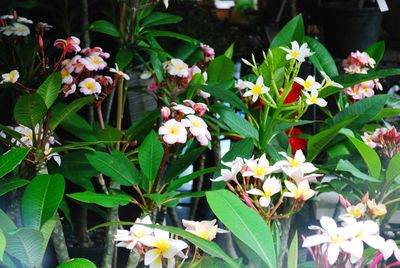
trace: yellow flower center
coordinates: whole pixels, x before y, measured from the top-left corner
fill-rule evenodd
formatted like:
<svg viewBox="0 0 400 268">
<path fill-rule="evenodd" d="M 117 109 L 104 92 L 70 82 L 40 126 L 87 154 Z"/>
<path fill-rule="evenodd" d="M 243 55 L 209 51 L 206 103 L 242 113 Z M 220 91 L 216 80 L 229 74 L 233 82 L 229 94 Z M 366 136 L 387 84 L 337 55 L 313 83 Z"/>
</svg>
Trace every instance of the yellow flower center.
<svg viewBox="0 0 400 268">
<path fill-rule="evenodd" d="M 170 248 L 170 246 L 168 242 L 164 240 L 160 241 L 158 241 L 155 246 L 157 247 L 161 254 L 168 252 Z"/>
<path fill-rule="evenodd" d="M 263 166 L 256 166 L 253 171 L 255 174 L 255 176 L 260 177 L 264 176 L 267 172 L 267 169 Z"/>
<path fill-rule="evenodd" d="M 311 81 L 307 80 L 304 82 L 304 88 L 309 89 L 312 87 L 313 83 Z"/>
<path fill-rule="evenodd" d="M 299 52 L 296 50 L 292 50 L 289 55 L 293 58 L 295 58 L 295 59 L 299 57 Z"/>
<path fill-rule="evenodd" d="M 84 85 L 88 90 L 93 91 L 94 91 L 95 85 L 95 84 L 90 82 L 86 82 Z"/>
<path fill-rule="evenodd" d="M 362 88 L 364 92 L 367 92 L 371 89 L 368 87 L 364 87 Z"/>
<path fill-rule="evenodd" d="M 270 198 L 272 195 L 272 189 L 270 188 L 264 191 L 264 197 L 266 198 Z"/>
<path fill-rule="evenodd" d="M 100 64 L 101 62 L 100 58 L 99 57 L 96 57 L 92 58 L 92 63 L 96 65 Z"/>
<path fill-rule="evenodd" d="M 293 167 L 298 167 L 302 164 L 297 160 L 292 158 L 289 158 L 288 163 L 289 161 L 289 164 Z"/>
<path fill-rule="evenodd" d="M 16 29 L 18 32 L 24 32 L 25 29 L 23 29 L 25 28 L 21 26 L 17 26 Z"/>
<path fill-rule="evenodd" d="M 362 210 L 356 207 L 352 207 L 354 208 L 351 208 L 349 212 L 347 213 L 351 216 L 355 218 L 360 218 L 362 215 Z"/>
<path fill-rule="evenodd" d="M 62 77 L 63 78 L 64 78 L 70 75 L 68 71 L 66 69 L 62 69 L 61 73 Z"/>
<path fill-rule="evenodd" d="M 342 238 L 335 234 L 336 235 L 331 235 L 330 237 L 332 245 L 333 244 L 341 244 L 339 243 L 343 242 L 343 238 Z"/>
<path fill-rule="evenodd" d="M 314 104 L 316 104 L 318 101 L 316 96 L 312 95 L 311 95 L 309 99 L 310 102 Z"/>
<path fill-rule="evenodd" d="M 9 78 L 11 82 L 14 81 L 15 77 L 15 73 L 13 72 L 12 71 L 9 75 Z"/>
<path fill-rule="evenodd" d="M 170 133 L 174 135 L 178 134 L 179 132 L 179 128 L 176 126 L 172 126 L 170 129 Z"/>
<path fill-rule="evenodd" d="M 260 85 L 254 85 L 252 88 L 253 94 L 256 95 L 257 95 L 261 94 L 263 89 L 262 88 Z"/>
</svg>

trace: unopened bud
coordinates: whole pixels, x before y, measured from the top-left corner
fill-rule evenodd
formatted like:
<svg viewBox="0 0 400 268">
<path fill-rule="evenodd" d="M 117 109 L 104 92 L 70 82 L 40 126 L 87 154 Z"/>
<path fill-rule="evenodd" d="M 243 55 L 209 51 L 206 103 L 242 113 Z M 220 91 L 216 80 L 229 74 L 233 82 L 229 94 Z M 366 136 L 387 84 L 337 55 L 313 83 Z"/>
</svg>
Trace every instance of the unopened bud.
<svg viewBox="0 0 400 268">
<path fill-rule="evenodd" d="M 167 107 L 163 106 L 165 107 L 161 108 L 161 115 L 165 121 L 168 120 L 171 114 L 171 110 Z"/>
</svg>

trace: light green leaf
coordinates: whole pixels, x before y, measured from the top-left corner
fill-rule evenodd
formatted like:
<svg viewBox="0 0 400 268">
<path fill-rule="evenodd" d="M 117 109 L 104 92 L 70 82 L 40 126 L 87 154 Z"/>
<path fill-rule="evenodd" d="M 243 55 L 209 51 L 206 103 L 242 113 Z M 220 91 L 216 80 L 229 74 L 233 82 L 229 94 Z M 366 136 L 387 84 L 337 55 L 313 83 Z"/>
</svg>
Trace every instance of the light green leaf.
<svg viewBox="0 0 400 268">
<path fill-rule="evenodd" d="M 131 50 L 126 48 L 121 48 L 118 52 L 116 56 L 116 63 L 117 63 L 120 70 L 124 70 L 131 62 L 133 58 L 133 54 Z"/>
<path fill-rule="evenodd" d="M 275 251 L 273 247 L 274 243 L 270 229 L 260 215 L 250 208 L 245 205 L 239 198 L 232 193 L 226 190 L 219 190 L 215 191 L 206 192 L 207 200 L 213 212 L 230 231 L 243 242 L 258 254 L 269 268 L 277 268 Z"/>
<path fill-rule="evenodd" d="M 5 251 L 6 245 L 7 242 L 5 237 L 3 233 L 3 232 L 0 231 L 0 261 L 3 261 L 3 256 Z"/>
<path fill-rule="evenodd" d="M 141 27 L 149 27 L 162 25 L 169 24 L 174 24 L 179 22 L 182 21 L 182 17 L 162 12 L 152 12 L 150 16 L 148 16 L 141 21 Z"/>
<path fill-rule="evenodd" d="M 27 94 L 22 96 L 18 99 L 14 108 L 14 116 L 17 123 L 23 125 L 32 129 L 34 129 L 37 124 L 44 118 L 47 112 L 47 107 L 44 101 L 40 95 L 36 93 L 31 94 Z"/>
<path fill-rule="evenodd" d="M 115 207 L 119 205 L 123 206 L 129 204 L 132 198 L 132 197 L 126 194 L 118 193 L 114 193 L 109 195 L 96 193 L 87 191 L 83 192 L 81 192 L 69 194 L 65 195 L 67 196 L 78 201 L 85 203 L 91 203 L 99 205 L 105 207 L 110 208 Z"/>
<path fill-rule="evenodd" d="M 296 231 L 293 238 L 289 248 L 288 255 L 288 267 L 293 268 L 297 268 L 298 264 L 298 236 L 297 231 Z"/>
<path fill-rule="evenodd" d="M 164 153 L 163 147 L 161 143 L 158 138 L 157 134 L 152 130 L 145 139 L 140 147 L 139 152 L 139 163 L 143 174 L 147 177 L 149 181 L 154 181 L 160 166 Z"/>
<path fill-rule="evenodd" d="M 388 165 L 388 167 L 386 171 L 386 180 L 390 182 L 400 176 L 400 153 L 397 153 L 390 161 Z"/>
<path fill-rule="evenodd" d="M 29 181 L 27 180 L 21 179 L 17 179 L 13 178 L 15 179 L 4 179 L 0 180 L 0 197 L 5 194 L 9 192 L 19 188 L 28 184 L 29 184 Z"/>
<path fill-rule="evenodd" d="M 0 209 L 0 231 L 7 232 L 11 232 L 17 229 L 17 228 L 14 223 L 3 210 Z"/>
<path fill-rule="evenodd" d="M 253 148 L 254 148 L 253 142 L 251 138 L 245 138 L 245 139 L 235 142 L 232 144 L 230 150 L 222 157 L 222 161 L 227 162 L 228 162 L 232 161 L 238 157 L 249 158 L 250 158 L 253 152 Z"/>
<path fill-rule="evenodd" d="M 57 98 L 60 92 L 62 81 L 61 73 L 59 72 L 55 72 L 50 75 L 39 87 L 36 92 L 41 96 L 45 103 L 48 109 L 52 106 L 54 102 Z"/>
<path fill-rule="evenodd" d="M 209 66 L 207 70 L 208 78 L 208 82 L 221 82 L 219 83 L 226 82 L 232 80 L 234 71 L 234 64 L 231 59 L 230 59 L 224 55 L 221 55 L 217 57 L 209 64 Z"/>
<path fill-rule="evenodd" d="M 309 58 L 314 65 L 319 71 L 324 71 L 329 77 L 333 77 L 338 75 L 339 74 L 334 60 L 331 55 L 325 47 L 325 46 L 320 43 L 320 42 L 313 38 L 308 36 L 305 36 L 304 38 L 311 50 L 311 51 L 315 53 Z"/>
<path fill-rule="evenodd" d="M 97 20 L 90 25 L 89 29 L 93 31 L 106 34 L 117 38 L 121 36 L 120 32 L 116 26 L 110 22 L 105 20 Z"/>
<path fill-rule="evenodd" d="M 346 160 L 340 159 L 337 165 L 336 170 L 341 171 L 345 171 L 350 173 L 357 178 L 372 182 L 381 182 L 381 181 L 362 172 L 353 165 L 350 161 Z"/>
<path fill-rule="evenodd" d="M 41 228 L 40 231 L 42 235 L 43 239 L 43 242 L 41 246 L 41 252 L 39 256 L 38 255 L 38 259 L 40 262 L 41 263 L 44 257 L 47 246 L 49 242 L 50 238 L 55 226 L 56 222 L 57 222 L 56 217 L 53 217 L 45 222 Z"/>
<path fill-rule="evenodd" d="M 86 259 L 82 258 L 74 258 L 61 264 L 56 267 L 58 268 L 96 268 L 96 265 L 90 261 Z"/>
<path fill-rule="evenodd" d="M 4 177 L 7 174 L 15 169 L 24 159 L 29 152 L 29 149 L 25 148 L 13 148 L 4 154 L 3 154 L 0 159 L 0 178 Z"/>
<path fill-rule="evenodd" d="M 303 19 L 301 14 L 296 16 L 287 23 L 274 38 L 271 43 L 269 48 L 271 49 L 274 48 L 282 46 L 286 46 L 290 44 L 290 42 L 295 40 L 299 42 L 300 46 L 303 41 L 304 35 L 304 24 Z"/>
<path fill-rule="evenodd" d="M 379 64 L 379 63 L 382 59 L 384 55 L 385 49 L 385 41 L 381 40 L 383 41 L 379 41 L 373 44 L 364 51 L 368 53 L 368 55 L 374 59 L 377 65 Z"/>
<path fill-rule="evenodd" d="M 40 231 L 41 226 L 48 220 L 52 218 L 56 212 L 62 199 L 64 194 L 65 184 L 64 178 L 58 174 L 51 175 L 43 174 L 35 177 L 26 188 L 22 200 L 22 214 L 24 226 L 33 228 Z"/>
<path fill-rule="evenodd" d="M 258 141 L 258 132 L 249 122 L 239 115 L 229 110 L 224 107 L 218 107 L 220 108 L 216 109 L 219 114 L 220 114 L 221 118 L 224 122 L 230 129 L 244 138 L 249 137 L 253 138 Z"/>
<path fill-rule="evenodd" d="M 232 60 L 234 52 L 235 43 L 233 42 L 224 53 L 224 54 L 227 58 Z"/>
<path fill-rule="evenodd" d="M 375 150 L 371 148 L 363 142 L 355 138 L 348 136 L 349 139 L 353 144 L 359 152 L 364 160 L 368 168 L 369 172 L 371 176 L 378 179 L 380 178 L 381 170 L 382 167 L 379 155 L 375 152 Z"/>
<path fill-rule="evenodd" d="M 374 121 L 378 121 L 387 118 L 397 116 L 400 114 L 400 108 L 386 108 L 382 109 L 380 113 L 379 113 L 373 118 L 371 119 Z"/>
</svg>

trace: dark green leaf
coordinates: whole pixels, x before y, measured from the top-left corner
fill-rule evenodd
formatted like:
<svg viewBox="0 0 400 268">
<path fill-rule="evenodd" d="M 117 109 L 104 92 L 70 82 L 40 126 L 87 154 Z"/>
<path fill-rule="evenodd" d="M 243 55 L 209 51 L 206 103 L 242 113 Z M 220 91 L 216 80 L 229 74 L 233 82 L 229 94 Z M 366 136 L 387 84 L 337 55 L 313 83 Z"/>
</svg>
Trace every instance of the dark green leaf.
<svg viewBox="0 0 400 268">
<path fill-rule="evenodd" d="M 210 167 L 212 168 L 201 169 L 203 170 L 198 170 L 190 174 L 179 178 L 172 181 L 168 187 L 168 191 L 171 191 L 176 190 L 184 184 L 197 178 L 205 174 L 212 173 L 220 169 L 217 167 Z"/>
<path fill-rule="evenodd" d="M 112 127 L 107 126 L 106 128 L 102 129 L 99 130 L 96 135 L 97 140 L 100 141 L 112 143 L 115 143 L 121 140 L 123 135 L 120 130 L 117 129 Z"/>
<path fill-rule="evenodd" d="M 117 63 L 120 70 L 124 70 L 131 62 L 133 58 L 133 54 L 131 50 L 126 48 L 121 48 L 118 52 L 116 56 L 116 63 Z"/>
<path fill-rule="evenodd" d="M 9 192 L 19 188 L 28 184 L 29 182 L 28 180 L 20 179 L 4 179 L 0 180 L 0 196 L 1 196 Z"/>
<path fill-rule="evenodd" d="M 232 80 L 234 71 L 234 64 L 231 59 L 230 59 L 224 55 L 221 55 L 217 57 L 209 64 L 208 70 L 207 68 L 208 80 L 210 82 L 225 82 L 231 80 Z"/>
<path fill-rule="evenodd" d="M 353 144 L 359 152 L 364 160 L 372 177 L 379 179 L 381 172 L 381 163 L 379 155 L 375 152 L 375 150 L 371 148 L 363 142 L 355 138 L 348 136 L 349 139 Z"/>
<path fill-rule="evenodd" d="M 388 165 L 388 167 L 386 171 L 386 180 L 390 182 L 400 176 L 400 153 L 397 153 L 390 161 Z"/>
<path fill-rule="evenodd" d="M 125 131 L 125 136 L 128 142 L 132 142 L 132 141 L 141 139 L 145 137 L 153 127 L 156 122 L 160 117 L 160 112 L 158 109 L 150 112 L 140 120 L 135 123 Z"/>
<path fill-rule="evenodd" d="M 176 178 L 198 159 L 203 152 L 205 151 L 206 147 L 200 147 L 195 149 L 191 150 L 180 156 L 175 160 L 171 162 L 166 172 L 166 174 L 165 181 L 168 182 L 172 179 Z"/>
<path fill-rule="evenodd" d="M 167 31 L 156 30 L 152 30 L 150 31 L 146 31 L 145 34 L 150 37 L 169 37 L 178 39 L 195 44 L 199 44 L 200 42 L 197 40 L 188 36 L 181 34 L 173 32 Z"/>
<path fill-rule="evenodd" d="M 333 77 L 338 75 L 339 74 L 337 69 L 336 64 L 330 53 L 328 51 L 320 42 L 313 38 L 308 36 L 305 36 L 305 40 L 310 48 L 313 53 L 314 51 L 314 53 L 310 58 L 311 61 L 314 65 L 319 71 L 324 71 L 329 77 Z"/>
<path fill-rule="evenodd" d="M 105 20 L 97 20 L 90 25 L 89 29 L 93 31 L 106 34 L 117 38 L 121 36 L 120 32 L 116 26 L 110 22 Z"/>
<path fill-rule="evenodd" d="M 163 147 L 161 143 L 158 138 L 157 134 L 152 130 L 145 139 L 140 147 L 138 159 L 139 159 L 139 163 L 142 171 L 149 181 L 154 181 L 159 169 L 164 153 Z"/>
<path fill-rule="evenodd" d="M 350 161 L 346 160 L 340 159 L 337 165 L 336 170 L 341 171 L 345 171 L 350 173 L 357 178 L 372 182 L 379 182 L 381 181 L 377 179 L 366 174 L 362 172 L 353 165 Z"/>
<path fill-rule="evenodd" d="M 276 48 L 276 47 L 285 46 L 289 45 L 290 42 L 295 40 L 299 42 L 300 46 L 303 41 L 304 33 L 304 24 L 303 19 L 301 14 L 295 17 L 288 22 L 274 38 L 271 43 L 269 49 Z"/>
<path fill-rule="evenodd" d="M 381 40 L 383 41 L 379 41 L 373 44 L 364 51 L 368 53 L 368 55 L 374 59 L 377 65 L 379 64 L 379 63 L 382 59 L 384 55 L 385 49 L 385 41 Z"/>
<path fill-rule="evenodd" d="M 174 24 L 179 22 L 182 21 L 182 17 L 162 12 L 152 12 L 151 15 L 143 19 L 141 23 L 141 27 L 149 27 L 161 25 L 170 24 Z"/>
<path fill-rule="evenodd" d="M 47 112 L 47 107 L 44 101 L 40 95 L 36 93 L 32 93 L 34 94 L 29 94 L 21 96 L 18 100 L 14 108 L 14 115 L 16 122 L 29 128 L 34 129 L 37 124 L 44 118 Z"/>
<path fill-rule="evenodd" d="M 50 75 L 39 87 L 36 92 L 41 96 L 45 103 L 48 109 L 52 106 L 54 102 L 57 98 L 60 92 L 62 80 L 61 73 L 59 72 L 55 72 Z"/>
<path fill-rule="evenodd" d="M 85 192 L 81 192 L 69 194 L 67 194 L 67 196 L 78 201 L 86 203 L 96 204 L 105 207 L 110 208 L 115 207 L 119 205 L 123 206 L 129 204 L 131 200 L 131 196 L 130 196 L 126 194 L 119 193 L 109 194 L 111 195 L 102 194 L 86 191 Z"/>
<path fill-rule="evenodd" d="M 238 157 L 249 158 L 250 158 L 253 152 L 253 148 L 254 148 L 253 142 L 251 138 L 247 138 L 236 142 L 232 144 L 230 150 L 223 156 L 222 161 L 227 162 L 232 161 Z"/>
<path fill-rule="evenodd" d="M 23 148 L 13 148 L 1 156 L 0 161 L 0 178 L 4 177 L 7 174 L 15 169 L 24 159 L 29 152 L 29 149 Z"/>
</svg>

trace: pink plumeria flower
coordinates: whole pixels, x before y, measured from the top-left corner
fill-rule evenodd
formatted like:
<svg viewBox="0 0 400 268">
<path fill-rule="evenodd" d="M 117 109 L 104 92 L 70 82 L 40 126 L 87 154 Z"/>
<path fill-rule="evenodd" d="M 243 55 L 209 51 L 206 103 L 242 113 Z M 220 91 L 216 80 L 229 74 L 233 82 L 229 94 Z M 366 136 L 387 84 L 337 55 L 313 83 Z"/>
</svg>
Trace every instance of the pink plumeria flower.
<svg viewBox="0 0 400 268">
<path fill-rule="evenodd" d="M 171 59 L 171 60 L 165 63 L 164 64 L 164 68 L 171 76 L 175 76 L 183 78 L 185 78 L 189 76 L 189 69 L 188 65 L 181 60 L 179 59 Z"/>
<path fill-rule="evenodd" d="M 365 98 L 374 96 L 375 93 L 374 90 L 375 85 L 373 81 L 365 81 L 367 82 L 363 82 L 357 85 L 359 94 L 360 94 Z"/>
<path fill-rule="evenodd" d="M 165 121 L 168 120 L 171 114 L 171 110 L 167 107 L 165 107 L 165 106 L 161 108 L 161 115 Z"/>
<path fill-rule="evenodd" d="M 187 115 L 190 114 L 195 114 L 195 112 L 192 108 L 185 105 L 178 104 L 174 103 L 172 103 L 172 108 L 177 111 L 179 111 L 179 112 Z"/>
<path fill-rule="evenodd" d="M 65 39 L 57 39 L 54 44 L 55 47 L 63 50 L 67 53 L 74 52 L 76 53 L 80 51 L 81 49 L 79 45 L 80 45 L 80 41 L 77 37 L 71 36 L 72 37 L 68 37 L 65 41 Z"/>
<path fill-rule="evenodd" d="M 211 241 L 215 239 L 217 233 L 228 233 L 228 231 L 218 228 L 218 226 L 215 219 L 210 221 L 191 221 L 183 219 L 182 222 L 183 226 L 184 226 L 186 231 L 194 234 L 204 239 Z"/>
<path fill-rule="evenodd" d="M 179 122 L 174 119 L 171 119 L 167 121 L 159 128 L 158 134 L 163 135 L 163 141 L 168 144 L 183 143 L 187 142 L 187 133 L 186 129 L 183 124 Z"/>
<path fill-rule="evenodd" d="M 300 47 L 297 41 L 292 41 L 291 43 L 291 47 L 290 49 L 283 47 L 280 48 L 287 52 L 286 59 L 289 60 L 293 59 L 301 63 L 305 61 L 305 58 L 310 56 L 313 55 L 313 54 L 308 47 L 307 43 L 303 43 Z"/>
<path fill-rule="evenodd" d="M 383 87 L 381 83 L 380 84 L 379 79 L 376 79 L 372 80 L 374 84 L 376 90 L 377 89 L 381 91 L 383 91 Z"/>
<path fill-rule="evenodd" d="M 102 48 L 98 47 L 94 47 L 92 48 L 86 48 L 81 51 L 81 53 L 86 55 L 87 56 L 99 56 L 104 59 L 108 59 L 110 56 L 110 54 L 106 52 L 103 52 Z"/>
<path fill-rule="evenodd" d="M 315 77 L 314 77 L 310 75 L 305 80 L 299 77 L 294 78 L 294 81 L 303 86 L 304 90 L 311 92 L 314 91 L 318 91 L 319 88 L 321 88 L 321 84 L 316 81 L 315 82 Z"/>
<path fill-rule="evenodd" d="M 181 121 L 184 126 L 187 127 L 194 137 L 207 135 L 206 134 L 207 130 L 207 125 L 205 121 L 201 118 L 194 115 L 189 115 Z"/>
<path fill-rule="evenodd" d="M 0 84 L 7 83 L 11 83 L 13 84 L 17 82 L 20 76 L 18 71 L 17 70 L 13 70 L 9 73 L 6 73 L 2 75 L 2 82 L 1 80 Z"/>
<path fill-rule="evenodd" d="M 274 166 L 270 166 L 265 154 L 263 154 L 259 159 L 252 160 L 252 159 L 248 160 L 246 159 L 245 161 L 247 165 L 248 169 L 247 170 L 243 172 L 243 176 L 250 176 L 264 180 L 265 176 L 278 171 L 280 169 Z"/>
<path fill-rule="evenodd" d="M 74 79 L 70 72 L 65 68 L 64 67 L 61 71 L 62 81 L 62 83 L 66 84 L 70 84 L 72 83 Z"/>
<path fill-rule="evenodd" d="M 260 196 L 259 202 L 260 206 L 264 207 L 268 207 L 271 201 L 271 197 L 275 194 L 280 192 L 281 190 L 281 182 L 280 180 L 275 178 L 276 177 L 268 177 L 264 182 L 262 188 L 262 190 L 254 188 L 247 191 L 248 194 Z"/>
<path fill-rule="evenodd" d="M 240 90 L 244 90 L 246 87 L 245 81 L 244 81 L 240 79 L 238 79 L 235 83 L 235 87 Z"/>
<path fill-rule="evenodd" d="M 138 243 L 144 238 L 152 235 L 153 231 L 151 228 L 141 225 L 140 224 L 152 224 L 151 220 L 149 216 L 145 216 L 142 221 L 140 218 L 136 219 L 135 223 L 139 223 L 139 224 L 135 224 L 131 227 L 129 231 L 127 230 L 117 230 L 117 232 L 115 236 L 114 237 L 114 241 L 119 243 L 116 244 L 117 247 L 123 247 L 132 250 L 136 245 Z"/>
<path fill-rule="evenodd" d="M 261 94 L 263 94 L 268 93 L 270 89 L 264 85 L 264 81 L 262 76 L 259 76 L 257 79 L 256 84 L 251 83 L 253 82 L 245 81 L 244 83 L 249 90 L 244 93 L 243 96 L 244 97 L 252 96 L 252 101 L 255 102 L 256 102 Z"/>
<path fill-rule="evenodd" d="M 84 65 L 86 69 L 90 71 L 94 71 L 103 70 L 107 65 L 103 58 L 97 55 L 91 55 L 91 56 L 84 58 L 83 58 L 80 60 L 83 65 Z M 111 69 L 110 70 L 111 72 Z"/>
<path fill-rule="evenodd" d="M 286 187 L 289 191 L 284 193 L 283 196 L 295 199 L 295 200 L 306 201 L 314 196 L 316 192 L 314 190 L 310 189 L 310 186 L 308 180 L 304 180 L 297 183 L 297 185 L 285 179 L 284 183 Z"/>
<path fill-rule="evenodd" d="M 327 105 L 327 101 L 322 98 L 319 98 L 318 95 L 318 91 L 316 90 L 314 90 L 310 93 L 303 91 L 303 93 L 306 98 L 306 102 L 308 105 L 312 105 L 315 104 L 321 107 L 326 107 Z"/>
<path fill-rule="evenodd" d="M 69 84 L 65 92 L 63 89 L 64 93 L 65 98 L 66 97 L 70 95 L 75 93 L 76 91 L 76 84 Z"/>
<path fill-rule="evenodd" d="M 204 135 L 201 135 L 195 136 L 196 140 L 199 142 L 201 146 L 208 146 L 209 142 L 210 140 L 211 142 L 211 135 L 209 131 L 207 129 Z"/>
<path fill-rule="evenodd" d="M 80 82 L 78 86 L 80 87 L 80 92 L 84 94 L 85 95 L 91 95 L 100 94 L 101 92 L 101 85 L 93 78 L 86 78 Z"/>
<path fill-rule="evenodd" d="M 207 62 L 208 62 L 214 59 L 215 55 L 215 52 L 213 48 L 205 44 L 201 43 L 200 45 L 202 52 L 203 50 L 204 57 L 204 61 Z"/>
<path fill-rule="evenodd" d="M 118 65 L 116 62 L 115 65 L 116 68 L 110 68 L 110 72 L 116 73 L 117 77 L 122 77 L 126 80 L 128 80 L 131 78 L 128 75 L 120 70 L 119 71 Z"/>
<path fill-rule="evenodd" d="M 227 182 L 233 180 L 235 180 L 238 173 L 243 169 L 244 165 L 244 161 L 242 158 L 238 157 L 236 159 L 231 162 L 223 162 L 221 163 L 230 169 L 221 169 L 221 175 L 215 179 L 211 179 L 211 181 L 215 182 L 219 181 L 223 181 Z"/>
<path fill-rule="evenodd" d="M 367 133 L 365 131 L 362 137 L 361 135 L 361 137 L 365 144 L 369 146 L 370 148 L 374 149 L 377 145 L 373 140 L 371 136 Z"/>
</svg>

